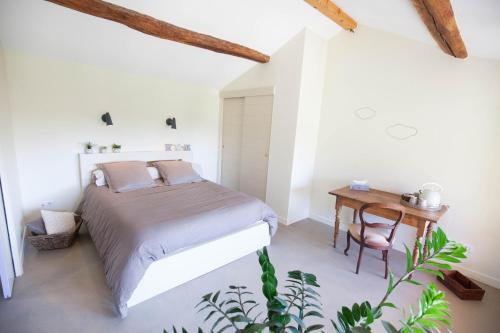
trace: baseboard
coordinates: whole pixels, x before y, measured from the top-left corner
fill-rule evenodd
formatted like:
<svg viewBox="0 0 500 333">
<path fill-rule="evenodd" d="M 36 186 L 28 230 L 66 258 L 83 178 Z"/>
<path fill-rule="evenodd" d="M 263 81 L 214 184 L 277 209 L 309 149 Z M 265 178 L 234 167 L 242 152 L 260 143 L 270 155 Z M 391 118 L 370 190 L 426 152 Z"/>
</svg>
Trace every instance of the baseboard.
<svg viewBox="0 0 500 333">
<path fill-rule="evenodd" d="M 465 267 L 460 265 L 455 268 L 458 269 L 465 273 L 471 278 L 495 288 L 500 289 L 500 279 L 491 276 Z M 310 218 L 317 221 L 328 225 L 333 227 L 333 219 L 329 218 L 316 214 L 311 214 Z M 339 229 L 345 231 L 347 230 L 347 225 L 352 222 L 348 221 L 342 221 L 341 219 Z M 404 248 L 395 245 L 394 250 L 401 252 L 405 252 Z"/>
<path fill-rule="evenodd" d="M 285 225 L 289 225 L 289 222 L 287 217 L 278 216 L 278 222 Z"/>
<path fill-rule="evenodd" d="M 469 277 L 473 279 L 488 285 L 495 288 L 500 289 L 500 279 L 491 276 L 465 267 L 461 265 L 459 266 L 454 267 L 454 268 L 460 271 Z"/>
<path fill-rule="evenodd" d="M 333 219 L 318 215 L 319 214 L 311 214 L 310 218 L 317 221 L 330 226 L 333 227 L 334 223 Z M 348 221 L 345 221 L 341 220 L 340 222 L 339 229 L 343 231 L 347 231 L 347 225 L 352 222 Z"/>
<path fill-rule="evenodd" d="M 326 224 L 331 226 L 332 221 L 324 217 L 317 214 L 311 213 L 309 218 L 316 221 Z"/>
<path fill-rule="evenodd" d="M 291 220 L 290 218 L 286 217 L 279 216 L 278 219 L 278 220 L 280 223 L 288 226 L 303 220 L 305 219 L 301 219 Z"/>
</svg>

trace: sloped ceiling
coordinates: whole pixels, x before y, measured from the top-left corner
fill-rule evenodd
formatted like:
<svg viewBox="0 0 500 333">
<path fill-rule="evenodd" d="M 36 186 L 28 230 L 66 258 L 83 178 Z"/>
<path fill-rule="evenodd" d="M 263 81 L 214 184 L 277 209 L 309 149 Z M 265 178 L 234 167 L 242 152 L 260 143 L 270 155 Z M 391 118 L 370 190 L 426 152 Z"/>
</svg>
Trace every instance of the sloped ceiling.
<svg viewBox="0 0 500 333">
<path fill-rule="evenodd" d="M 4 47 L 32 53 L 113 68 L 167 77 L 175 80 L 206 85 L 217 88 L 225 85 L 255 64 L 250 61 L 152 37 L 115 23 L 70 10 L 42 0 L 0 0 L 0 40 Z M 116 4 L 138 11 L 179 26 L 241 44 L 271 55 L 301 30 L 307 27 L 328 40 L 341 30 L 337 25 L 322 15 L 302 0 L 199 0 L 195 1 L 175 0 L 107 0 Z M 336 0 L 335 2 L 361 24 L 398 34 L 431 44 L 437 47 L 412 6 L 411 0 Z M 500 0 L 452 0 L 458 23 L 470 55 L 496 59 L 500 59 Z"/>
<path fill-rule="evenodd" d="M 420 18 L 412 4 L 411 0 L 334 0 L 334 2 L 357 20 L 359 24 L 394 33 L 438 47 Z M 500 0 L 451 0 L 455 15 L 461 34 L 470 56 L 494 59 L 500 59 Z"/>
<path fill-rule="evenodd" d="M 193 47 L 149 36 L 119 24 L 87 15 L 41 0 L 0 0 L 0 39 L 6 48 L 12 48 L 58 58 L 62 58 L 105 66 L 114 67 L 168 77 L 177 80 L 197 83 L 217 88 L 225 85 L 255 64 L 254 62 Z M 194 1 L 175 0 L 107 0 L 113 3 L 138 11 L 179 26 L 248 46 L 264 53 L 271 54 L 307 26 L 327 39 L 341 29 L 302 1 L 278 0 L 201 0 Z"/>
</svg>

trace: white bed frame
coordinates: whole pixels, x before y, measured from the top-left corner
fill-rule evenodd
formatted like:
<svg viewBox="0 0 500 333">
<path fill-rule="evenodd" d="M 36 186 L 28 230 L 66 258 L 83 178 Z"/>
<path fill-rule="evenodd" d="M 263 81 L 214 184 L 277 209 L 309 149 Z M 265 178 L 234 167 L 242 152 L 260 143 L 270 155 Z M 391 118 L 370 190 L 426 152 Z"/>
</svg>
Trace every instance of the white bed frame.
<svg viewBox="0 0 500 333">
<path fill-rule="evenodd" d="M 246 229 L 205 243 L 200 245 L 188 248 L 154 262 L 149 267 L 127 303 L 129 308 L 182 284 L 256 251 L 270 244 L 269 225 L 262 221 L 257 221 L 254 225 Z M 80 154 L 79 158 L 80 164 L 80 175 L 82 192 L 91 181 L 91 172 L 96 169 L 99 163 L 134 160 L 145 161 L 180 159 L 191 162 L 196 170 L 202 175 L 201 166 L 192 162 L 192 151 L 152 151 L 150 152 L 132 152 L 97 154 Z"/>
</svg>

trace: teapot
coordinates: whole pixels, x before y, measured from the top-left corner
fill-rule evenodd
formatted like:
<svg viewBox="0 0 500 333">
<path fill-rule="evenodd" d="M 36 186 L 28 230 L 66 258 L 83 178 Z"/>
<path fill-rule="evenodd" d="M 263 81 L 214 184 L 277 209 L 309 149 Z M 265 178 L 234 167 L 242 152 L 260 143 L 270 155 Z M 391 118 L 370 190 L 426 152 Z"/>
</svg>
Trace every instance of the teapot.
<svg viewBox="0 0 500 333">
<path fill-rule="evenodd" d="M 441 192 L 443 191 L 443 187 L 440 185 L 436 183 L 426 183 L 421 186 L 420 194 L 419 198 L 426 201 L 428 207 L 439 207 L 441 203 Z"/>
</svg>

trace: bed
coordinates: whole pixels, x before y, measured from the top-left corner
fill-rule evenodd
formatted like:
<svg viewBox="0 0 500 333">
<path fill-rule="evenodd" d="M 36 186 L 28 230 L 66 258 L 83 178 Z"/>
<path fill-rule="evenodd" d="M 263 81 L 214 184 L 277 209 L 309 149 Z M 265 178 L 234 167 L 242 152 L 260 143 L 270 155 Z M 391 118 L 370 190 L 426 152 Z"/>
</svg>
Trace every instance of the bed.
<svg viewBox="0 0 500 333">
<path fill-rule="evenodd" d="M 187 151 L 177 152 L 166 151 L 162 152 L 139 152 L 110 154 L 80 155 L 80 170 L 83 195 L 79 210 L 104 265 L 107 282 L 112 292 L 117 310 L 122 317 L 126 316 L 129 308 L 179 285 L 251 253 L 269 244 L 271 236 L 275 233 L 277 226 L 277 216 L 269 207 L 257 199 L 242 193 L 230 190 L 212 182 L 207 181 L 169 186 L 161 184 L 155 187 L 120 193 L 114 193 L 106 187 L 99 187 L 90 183 L 90 175 L 98 163 L 135 160 L 146 161 L 177 159 L 192 161 L 192 153 Z"/>
</svg>

